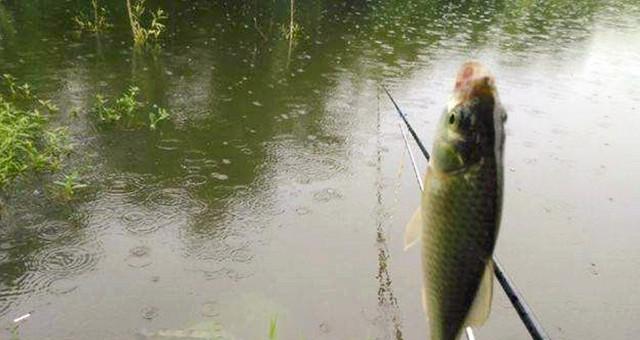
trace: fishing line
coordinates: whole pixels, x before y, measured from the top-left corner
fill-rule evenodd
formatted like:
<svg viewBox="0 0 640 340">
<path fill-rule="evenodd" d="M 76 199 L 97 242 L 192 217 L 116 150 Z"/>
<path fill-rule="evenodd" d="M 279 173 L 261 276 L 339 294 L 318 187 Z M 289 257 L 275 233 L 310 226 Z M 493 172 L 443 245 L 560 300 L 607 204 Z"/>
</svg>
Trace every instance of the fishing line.
<svg viewBox="0 0 640 340">
<path fill-rule="evenodd" d="M 516 310 L 521 320 L 527 329 L 532 339 L 537 340 L 549 340 L 551 339 L 547 334 L 520 292 L 516 288 L 514 283 L 506 273 L 496 255 L 493 254 L 494 272 L 497 279 L 511 303 Z M 424 157 L 429 161 L 430 155 L 424 146 L 406 117 L 384 85 L 381 86 L 393 104 L 397 112 L 402 119 L 417 145 L 418 145 Z M 419 171 L 405 135 L 404 130 L 401 129 L 405 143 L 411 158 L 419 185 L 423 189 L 422 181 L 420 176 Z M 470 327 L 466 327 L 465 332 L 469 340 L 476 340 Z"/>
</svg>

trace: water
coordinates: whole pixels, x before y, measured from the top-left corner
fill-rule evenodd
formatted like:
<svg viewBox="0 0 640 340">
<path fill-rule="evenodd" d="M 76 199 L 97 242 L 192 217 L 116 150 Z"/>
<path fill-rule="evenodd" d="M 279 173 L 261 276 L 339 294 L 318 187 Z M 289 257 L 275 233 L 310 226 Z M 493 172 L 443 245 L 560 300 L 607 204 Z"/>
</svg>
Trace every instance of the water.
<svg viewBox="0 0 640 340">
<path fill-rule="evenodd" d="M 49 98 L 62 109 L 51 124 L 69 127 L 76 149 L 64 168 L 78 170 L 90 188 L 69 204 L 51 197 L 45 179 L 27 180 L 4 192 L 0 236 L 0 338 L 17 331 L 21 339 L 133 339 L 138 332 L 212 324 L 242 339 L 266 338 L 272 318 L 276 317 L 281 339 L 420 339 L 427 333 L 419 296 L 419 255 L 401 250 L 404 225 L 419 202 L 418 191 L 403 144 L 395 111 L 378 87 L 386 83 L 428 146 L 460 63 L 470 58 L 480 59 L 495 73 L 500 94 L 508 111 L 505 206 L 497 253 L 553 339 L 630 339 L 640 332 L 638 219 L 640 155 L 637 151 L 640 110 L 640 7 L 634 1 L 555 1 L 543 3 L 466 2 L 458 6 L 444 1 L 354 1 L 349 4 L 296 1 L 300 34 L 291 47 L 280 31 L 288 24 L 288 2 L 151 2 L 149 7 L 162 6 L 170 15 L 161 50 L 154 56 L 133 54 L 123 2 L 106 3 L 114 29 L 98 37 L 75 32 L 71 17 L 90 8 L 81 2 L 29 1 L 0 3 L 0 71 L 29 82 L 41 97 Z M 136 84 L 145 100 L 165 107 L 174 115 L 158 129 L 104 129 L 90 113 L 96 93 L 114 97 Z M 497 290 L 489 324 L 476 332 L 478 339 L 526 339 L 526 332 L 503 293 Z M 12 319 L 29 312 L 33 314 L 14 329 Z"/>
</svg>

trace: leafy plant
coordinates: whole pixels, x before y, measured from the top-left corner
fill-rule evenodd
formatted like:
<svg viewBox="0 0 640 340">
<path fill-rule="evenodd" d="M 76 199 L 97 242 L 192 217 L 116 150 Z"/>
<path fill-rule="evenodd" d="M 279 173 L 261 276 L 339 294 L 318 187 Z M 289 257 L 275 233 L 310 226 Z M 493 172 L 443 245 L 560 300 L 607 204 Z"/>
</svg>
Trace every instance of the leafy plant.
<svg viewBox="0 0 640 340">
<path fill-rule="evenodd" d="M 139 114 L 146 105 L 138 100 L 138 95 L 140 91 L 139 87 L 132 86 L 116 100 L 112 106 L 107 98 L 101 95 L 96 95 L 96 102 L 94 110 L 102 123 L 110 125 L 119 125 L 127 127 L 140 126 L 144 124 Z M 160 122 L 167 120 L 171 116 L 166 109 L 153 105 L 154 111 L 148 113 L 149 124 L 148 125 L 150 129 L 155 130 Z"/>
<path fill-rule="evenodd" d="M 107 30 L 113 26 L 107 20 L 107 15 L 108 13 L 105 7 L 99 7 L 97 0 L 91 0 L 92 7 L 94 16 L 93 20 L 89 19 L 88 16 L 82 13 L 74 17 L 73 19 L 77 26 L 79 30 L 97 33 Z"/>
<path fill-rule="evenodd" d="M 170 116 L 166 109 L 154 105 L 154 107 L 157 111 L 158 112 L 151 111 L 149 114 L 149 128 L 153 130 L 155 130 L 157 126 L 157 124 L 169 118 Z"/>
<path fill-rule="evenodd" d="M 122 120 L 129 124 L 134 119 L 136 110 L 142 105 L 137 101 L 137 96 L 139 92 L 139 87 L 132 86 L 115 101 L 114 105 L 109 105 L 109 100 L 100 95 L 96 95 L 96 103 L 94 108 L 97 113 L 100 120 L 108 124 L 115 123 Z"/>
<path fill-rule="evenodd" d="M 54 170 L 59 168 L 61 156 L 70 151 L 64 129 L 58 129 L 52 130 L 47 128 L 48 120 L 46 116 L 41 113 L 40 108 L 50 112 L 57 111 L 57 107 L 48 101 L 39 99 L 32 91 L 28 83 L 18 86 L 14 77 L 6 74 L 2 76 L 5 85 L 0 92 L 0 187 L 4 186 L 16 177 L 28 171 L 39 171 Z"/>
<path fill-rule="evenodd" d="M 28 83 L 23 83 L 22 85 L 18 85 L 17 79 L 9 74 L 2 74 L 3 85 L 8 89 L 9 98 L 16 104 L 31 105 L 37 104 L 40 107 L 52 113 L 60 111 L 50 100 L 44 100 L 40 98 L 32 92 L 31 87 Z"/>
<path fill-rule="evenodd" d="M 69 175 L 64 175 L 64 179 L 61 181 L 56 181 L 52 182 L 62 191 L 60 193 L 62 197 L 68 200 L 72 199 L 76 195 L 77 190 L 82 189 L 87 187 L 87 185 L 80 182 L 80 179 L 76 171 Z"/>
<path fill-rule="evenodd" d="M 166 29 L 164 22 L 168 17 L 165 11 L 159 8 L 154 12 L 149 12 L 151 15 L 144 15 L 147 11 L 145 7 L 145 0 L 137 0 L 133 6 L 131 4 L 131 0 L 126 0 L 127 9 L 130 21 L 134 44 L 137 47 L 149 47 L 156 46 L 160 36 Z M 144 20 L 149 22 L 148 26 L 145 27 Z"/>
</svg>

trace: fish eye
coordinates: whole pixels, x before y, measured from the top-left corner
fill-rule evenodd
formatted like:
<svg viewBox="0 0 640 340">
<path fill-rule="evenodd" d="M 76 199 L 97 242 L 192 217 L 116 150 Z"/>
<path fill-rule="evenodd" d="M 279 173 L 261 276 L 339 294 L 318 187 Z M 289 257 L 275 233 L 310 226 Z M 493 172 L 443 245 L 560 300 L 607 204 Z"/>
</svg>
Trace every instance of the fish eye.
<svg viewBox="0 0 640 340">
<path fill-rule="evenodd" d="M 449 120 L 449 124 L 454 124 L 455 122 L 455 116 L 452 112 L 452 114 L 450 114 Z"/>
</svg>

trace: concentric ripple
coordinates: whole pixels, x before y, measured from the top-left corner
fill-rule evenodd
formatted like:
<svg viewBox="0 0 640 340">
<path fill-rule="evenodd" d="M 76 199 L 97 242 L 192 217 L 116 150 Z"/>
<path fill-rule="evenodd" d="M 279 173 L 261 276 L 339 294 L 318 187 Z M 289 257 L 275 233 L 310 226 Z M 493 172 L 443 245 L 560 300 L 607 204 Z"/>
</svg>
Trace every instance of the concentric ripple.
<svg viewBox="0 0 640 340">
<path fill-rule="evenodd" d="M 92 269 L 97 265 L 99 258 L 98 253 L 91 251 L 86 247 L 78 245 L 73 245 L 69 246 L 61 246 L 46 248 L 37 254 L 33 262 L 36 270 L 52 277 L 67 277 L 84 273 Z"/>
<path fill-rule="evenodd" d="M 197 214 L 207 210 L 207 203 L 194 199 L 186 189 L 182 188 L 163 188 L 150 193 L 147 199 L 151 205 L 164 213 L 167 213 L 166 208 L 173 209 L 180 211 L 185 211 L 192 214 Z"/>
<path fill-rule="evenodd" d="M 16 280 L 12 282 L 10 286 L 0 286 L 0 316 L 4 315 L 15 305 L 19 304 L 21 300 L 35 293 L 41 288 L 44 281 L 38 277 L 36 273 L 30 272 L 21 276 Z"/>
<path fill-rule="evenodd" d="M 62 221 L 57 221 L 49 221 L 39 224 L 36 228 L 38 237 L 46 241 L 54 241 L 65 238 L 73 233 L 73 226 L 66 222 Z"/>
<path fill-rule="evenodd" d="M 206 302 L 202 304 L 201 311 L 201 315 L 205 317 L 215 317 L 219 315 L 217 302 L 215 301 L 206 301 Z"/>
<path fill-rule="evenodd" d="M 153 212 L 142 208 L 128 211 L 121 216 L 121 220 L 126 230 L 132 234 L 141 235 L 149 234 L 161 229 L 169 223 L 169 221 L 165 220 L 162 215 Z"/>
<path fill-rule="evenodd" d="M 136 193 L 142 189 L 145 184 L 145 180 L 142 176 L 134 174 L 126 174 L 124 173 L 113 176 L 107 178 L 104 184 L 104 191 L 110 195 L 119 196 L 123 196 L 132 195 Z"/>
<path fill-rule="evenodd" d="M 184 177 L 185 186 L 192 187 L 199 186 L 203 185 L 207 183 L 208 179 L 206 176 L 198 174 L 191 174 Z"/>
<path fill-rule="evenodd" d="M 150 251 L 150 248 L 140 245 L 142 246 L 137 246 L 129 250 L 129 254 L 125 260 L 128 266 L 135 268 L 141 268 L 149 266 L 152 262 L 152 261 L 149 255 Z"/>
</svg>

